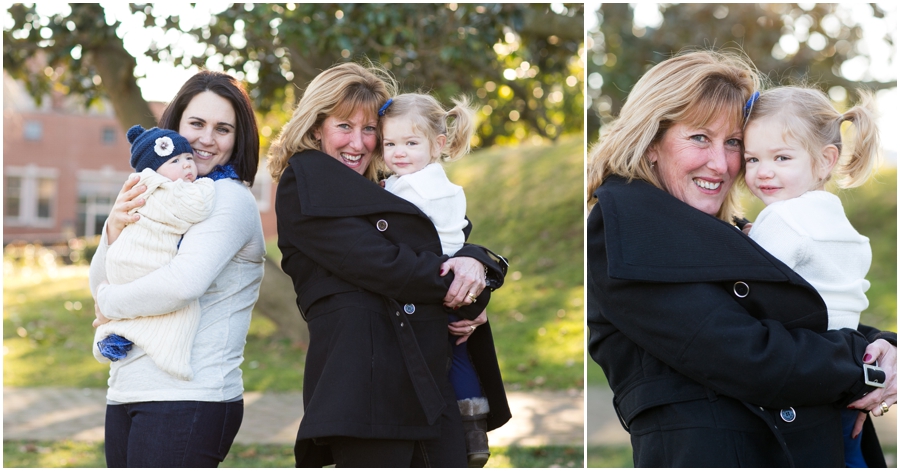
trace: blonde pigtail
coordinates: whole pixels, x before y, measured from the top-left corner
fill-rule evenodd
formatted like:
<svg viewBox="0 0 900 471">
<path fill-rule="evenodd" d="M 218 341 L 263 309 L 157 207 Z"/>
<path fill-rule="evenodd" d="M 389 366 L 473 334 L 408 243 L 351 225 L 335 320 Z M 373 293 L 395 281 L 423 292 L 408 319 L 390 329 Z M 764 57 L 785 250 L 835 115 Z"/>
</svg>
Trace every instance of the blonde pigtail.
<svg viewBox="0 0 900 471">
<path fill-rule="evenodd" d="M 842 115 L 838 123 L 838 127 L 844 121 L 849 121 L 853 123 L 855 130 L 855 135 L 852 152 L 845 161 L 841 162 L 835 172 L 842 176 L 837 183 L 842 188 L 851 188 L 860 186 L 871 177 L 877 167 L 879 160 L 880 138 L 876 122 L 877 114 L 874 95 L 868 92 L 859 92 L 860 102 Z"/>
<path fill-rule="evenodd" d="M 447 124 L 447 142 L 441 156 L 441 160 L 445 162 L 450 162 L 456 160 L 466 154 L 470 151 L 470 142 L 475 130 L 475 111 L 471 106 L 467 97 L 463 96 L 453 100 L 455 106 L 447 112 L 444 119 Z"/>
</svg>

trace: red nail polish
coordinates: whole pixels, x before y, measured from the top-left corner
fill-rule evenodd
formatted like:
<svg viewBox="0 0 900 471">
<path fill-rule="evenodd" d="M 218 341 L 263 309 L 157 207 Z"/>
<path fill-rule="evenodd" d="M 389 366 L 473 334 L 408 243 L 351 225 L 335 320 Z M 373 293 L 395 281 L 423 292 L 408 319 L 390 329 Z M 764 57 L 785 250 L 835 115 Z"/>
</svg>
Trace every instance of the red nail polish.
<svg viewBox="0 0 900 471">
<path fill-rule="evenodd" d="M 457 306 L 452 309 L 457 310 L 459 309 L 459 306 Z"/>
<path fill-rule="evenodd" d="M 871 359 L 872 358 L 870 354 L 865 354 L 864 358 L 863 359 L 864 362 L 869 362 Z"/>
</svg>

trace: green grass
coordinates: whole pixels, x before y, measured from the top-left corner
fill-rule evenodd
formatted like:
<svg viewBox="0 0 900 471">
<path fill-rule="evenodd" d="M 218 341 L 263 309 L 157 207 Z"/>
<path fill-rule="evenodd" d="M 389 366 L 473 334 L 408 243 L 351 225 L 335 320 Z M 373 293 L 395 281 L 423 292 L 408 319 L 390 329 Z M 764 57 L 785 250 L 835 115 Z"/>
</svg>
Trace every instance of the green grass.
<svg viewBox="0 0 900 471">
<path fill-rule="evenodd" d="M 591 468 L 633 468 L 634 466 L 632 455 L 632 450 L 630 446 L 589 446 L 587 449 L 587 463 L 586 467 Z"/>
<path fill-rule="evenodd" d="M 3 466 L 10 468 L 20 468 L 31 467 L 54 468 L 58 467 L 97 468 L 106 467 L 103 443 L 92 443 L 68 441 L 33 441 L 15 440 L 3 442 Z M 583 468 L 583 457 L 581 448 L 557 446 L 545 447 L 492 447 L 492 455 L 486 468 Z M 234 444 L 220 468 L 257 468 L 294 467 L 293 445 L 246 445 Z"/>
</svg>

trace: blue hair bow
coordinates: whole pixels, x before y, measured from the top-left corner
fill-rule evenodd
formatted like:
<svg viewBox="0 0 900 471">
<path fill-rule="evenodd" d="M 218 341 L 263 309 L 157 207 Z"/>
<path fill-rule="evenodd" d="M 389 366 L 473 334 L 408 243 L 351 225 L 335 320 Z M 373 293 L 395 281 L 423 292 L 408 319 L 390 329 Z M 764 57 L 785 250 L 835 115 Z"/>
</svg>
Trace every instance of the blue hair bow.
<svg viewBox="0 0 900 471">
<path fill-rule="evenodd" d="M 748 121 L 754 105 L 759 98 L 760 94 L 759 91 L 755 91 L 748 100 L 745 105 L 744 110 L 744 125 L 745 127 Z"/>
<path fill-rule="evenodd" d="M 392 98 L 388 99 L 386 103 L 378 110 L 378 116 L 384 116 L 385 112 L 389 108 L 393 101 Z"/>
</svg>

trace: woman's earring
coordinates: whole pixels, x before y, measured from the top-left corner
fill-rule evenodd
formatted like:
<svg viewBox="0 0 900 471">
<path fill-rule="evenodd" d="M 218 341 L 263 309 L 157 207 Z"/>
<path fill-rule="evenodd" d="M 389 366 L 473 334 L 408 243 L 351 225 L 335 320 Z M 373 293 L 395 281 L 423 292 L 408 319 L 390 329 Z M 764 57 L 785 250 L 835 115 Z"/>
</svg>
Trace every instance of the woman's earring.
<svg viewBox="0 0 900 471">
<path fill-rule="evenodd" d="M 653 168 L 655 168 L 656 164 L 655 160 L 650 162 L 650 167 Z"/>
</svg>

